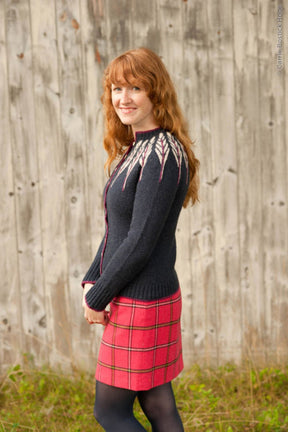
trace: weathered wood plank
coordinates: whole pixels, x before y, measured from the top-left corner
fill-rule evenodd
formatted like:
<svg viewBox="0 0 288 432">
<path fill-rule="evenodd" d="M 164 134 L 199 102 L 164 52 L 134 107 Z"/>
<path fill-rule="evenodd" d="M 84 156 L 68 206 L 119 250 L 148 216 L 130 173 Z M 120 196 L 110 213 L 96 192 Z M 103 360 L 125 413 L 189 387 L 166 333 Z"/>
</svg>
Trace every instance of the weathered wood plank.
<svg viewBox="0 0 288 432">
<path fill-rule="evenodd" d="M 213 204 L 214 208 L 215 243 L 215 261 L 217 296 L 217 317 L 219 358 L 223 361 L 240 360 L 241 356 L 241 308 L 239 264 L 237 174 L 237 160 L 235 136 L 234 95 L 233 56 L 233 51 L 231 43 L 233 37 L 232 4 L 223 0 L 216 3 L 212 1 L 207 2 L 209 54 L 209 84 L 211 91 L 211 127 L 213 131 L 211 139 L 213 175 L 212 180 L 214 192 Z"/>
<path fill-rule="evenodd" d="M 35 0 L 30 0 L 30 7 L 33 12 L 31 16 L 31 31 L 33 47 L 33 70 L 34 84 L 35 118 L 37 137 L 39 172 L 41 219 L 41 227 L 43 243 L 43 255 L 46 304 L 46 315 L 43 324 L 47 329 L 49 361 L 52 365 L 65 362 L 70 364 L 70 359 L 66 357 L 69 352 L 64 322 L 69 321 L 69 313 L 65 312 L 68 299 L 65 295 L 65 287 L 67 287 L 67 251 L 65 229 L 65 212 L 64 175 L 66 162 L 65 157 L 65 149 L 60 137 L 60 97 L 57 54 L 55 19 L 55 7 L 54 2 L 39 2 Z"/>
<path fill-rule="evenodd" d="M 178 275 L 182 293 L 182 337 L 184 361 L 185 364 L 190 364 L 194 356 L 193 323 L 192 306 L 191 275 L 191 253 L 188 234 L 189 228 L 189 211 L 182 211 L 177 228 L 177 257 L 176 268 Z M 183 66 L 183 51 L 176 52 L 174 44 L 180 39 L 183 29 L 183 22 L 182 11 L 180 2 L 176 4 L 168 0 L 160 0 L 158 4 L 159 35 L 158 48 L 169 73 L 174 83 L 178 93 L 184 91 L 181 74 Z"/>
<path fill-rule="evenodd" d="M 131 11 L 130 7 L 131 3 L 129 0 L 119 0 L 116 2 L 112 0 L 105 0 L 105 11 L 107 31 L 107 42 L 108 62 L 125 51 L 134 47 L 133 42 L 130 37 L 131 36 L 130 29 L 130 15 Z"/>
<path fill-rule="evenodd" d="M 84 120 L 86 140 L 87 162 L 87 201 L 88 217 L 84 236 L 81 240 L 89 252 L 85 270 L 82 277 L 90 265 L 98 248 L 104 234 L 104 216 L 102 200 L 103 189 L 107 179 L 104 170 L 106 155 L 103 148 L 103 128 L 104 124 L 101 100 L 101 96 L 103 92 L 102 83 L 103 75 L 107 60 L 106 21 L 104 15 L 104 6 L 102 1 L 93 1 L 85 3 L 80 2 L 81 30 L 81 53 L 83 65 L 83 96 L 85 101 L 84 110 Z M 97 354 L 103 330 L 102 326 L 89 326 L 82 316 L 79 322 L 79 332 L 73 346 L 79 354 L 77 361 L 78 365 L 94 370 Z"/>
<path fill-rule="evenodd" d="M 34 356 L 37 365 L 47 360 L 46 331 L 43 322 L 45 315 L 45 299 L 44 295 L 41 226 L 39 204 L 39 179 L 35 125 L 35 117 L 33 92 L 32 56 L 29 2 L 25 0 L 21 2 L 8 0 L 6 6 L 7 50 L 9 54 L 8 63 L 8 75 L 10 102 L 11 139 L 13 154 L 13 158 L 17 227 L 17 242 L 19 258 L 19 283 L 21 294 L 21 305 L 23 332 L 23 349 Z"/>
<path fill-rule="evenodd" d="M 187 117 L 190 128 L 191 137 L 195 140 L 197 156 L 200 160 L 200 202 L 190 212 L 190 228 L 186 226 L 186 233 L 189 237 L 191 252 L 191 272 L 192 298 L 193 333 L 195 348 L 194 361 L 215 365 L 218 361 L 217 344 L 217 329 L 215 267 L 214 242 L 213 187 L 211 135 L 210 104 L 209 70 L 207 12 L 204 2 L 197 1 L 193 3 L 186 2 L 184 6 L 184 60 L 183 71 L 184 93 L 182 97 L 184 104 L 184 111 Z"/>
<path fill-rule="evenodd" d="M 283 68 L 280 72 L 284 75 L 283 79 L 284 79 L 282 90 L 285 94 L 285 129 L 285 140 L 286 162 L 286 202 L 286 217 L 288 222 L 288 151 L 287 147 L 288 137 L 288 59 L 286 54 L 283 61 Z M 288 29 L 288 17 L 287 8 L 284 10 L 286 11 L 283 15 L 283 24 L 282 29 Z M 285 36 L 282 40 L 282 50 L 287 53 L 288 42 Z M 288 343 L 284 342 L 282 357 L 287 357 L 287 349 Z M 283 235 L 287 234 L 286 235 L 286 245 L 288 245 L 288 229 L 284 229 Z M 282 329 L 287 328 L 287 312 L 284 318 L 284 323 Z M 288 276 L 286 276 L 286 287 L 284 292 L 286 302 L 287 296 L 287 286 Z M 288 265 L 286 259 L 286 266 L 284 262 L 284 265 L 287 272 Z M 287 334 L 285 334 L 284 338 L 287 341 Z M 286 258 L 288 254 L 286 251 Z M 283 34 L 285 35 L 285 30 Z M 283 320 L 283 314 L 282 317 Z M 282 326 L 282 320 L 281 323 Z"/>
<path fill-rule="evenodd" d="M 79 353 L 88 343 L 81 336 L 80 328 L 84 325 L 83 318 L 83 311 L 81 305 L 81 289 L 80 284 L 90 258 L 90 254 L 85 241 L 87 234 L 86 228 L 89 224 L 87 194 L 87 167 L 85 117 L 85 107 L 81 37 L 82 25 L 78 0 L 56 0 L 56 18 L 59 66 L 59 75 L 61 83 L 60 93 L 61 109 L 61 139 L 65 148 L 65 171 L 64 175 L 65 195 L 65 212 L 68 270 L 68 286 L 62 286 L 63 302 L 57 307 L 63 309 L 63 303 L 66 299 L 66 310 L 61 321 L 61 325 L 66 336 L 66 342 L 69 356 L 77 366 Z"/>
<path fill-rule="evenodd" d="M 287 341 L 288 293 L 287 237 L 284 233 L 284 226 L 287 230 L 287 144 L 285 140 L 285 111 L 284 74 L 277 70 L 276 56 L 273 56 L 275 43 L 277 35 L 277 4 L 270 2 L 259 3 L 259 19 L 258 23 L 259 33 L 258 55 L 259 59 L 259 87 L 260 127 L 259 134 L 262 152 L 262 180 L 263 194 L 262 198 L 263 224 L 263 241 L 264 261 L 263 265 L 264 277 L 263 295 L 265 296 L 266 342 L 268 359 L 279 362 L 287 358 Z"/>
<path fill-rule="evenodd" d="M 241 284 L 243 335 L 243 354 L 247 359 L 255 361 L 263 361 L 265 357 L 265 298 L 263 294 L 263 256 L 262 233 L 262 208 L 261 159 L 262 147 L 259 137 L 259 104 L 257 42 L 257 20 L 258 16 L 257 1 L 247 0 L 234 5 L 233 13 L 234 21 L 235 95 L 236 128 L 237 146 L 239 197 L 238 201 L 241 275 Z"/>
<path fill-rule="evenodd" d="M 130 32 L 130 36 L 132 44 L 132 48 L 146 47 L 151 49 L 158 53 L 159 53 L 159 46 L 160 42 L 158 24 L 157 16 L 158 18 L 157 2 L 150 0 L 144 2 L 141 0 L 135 0 L 132 2 L 131 17 Z"/>
<path fill-rule="evenodd" d="M 176 2 L 172 0 L 158 0 L 158 10 L 159 32 L 161 36 L 159 47 L 161 50 L 161 55 L 178 90 L 181 88 L 183 57 L 183 48 L 182 43 L 178 43 L 183 40 L 182 9 L 182 2 Z"/>
<path fill-rule="evenodd" d="M 1 252 L 0 266 L 1 276 L 0 301 L 0 369 L 5 369 L 19 359 L 20 350 L 23 350 L 22 340 L 21 303 L 21 298 L 19 284 L 18 259 L 17 252 L 17 236 L 15 210 L 14 174 L 13 170 L 11 142 L 9 118 L 9 104 L 7 60 L 7 54 L 5 12 L 4 2 L 0 2 L 0 76 L 2 77 L 0 85 L 1 90 L 0 107 L 0 128 L 1 132 L 0 145 L 1 149 L 0 168 L 0 220 Z"/>
<path fill-rule="evenodd" d="M 104 70 L 108 63 L 107 56 L 107 38 L 106 21 L 104 5 L 100 0 L 94 0 L 85 4 L 80 2 L 81 12 L 81 23 L 83 70 L 83 76 L 85 104 L 85 121 L 87 156 L 88 184 L 88 204 L 90 223 L 89 231 L 87 226 L 87 237 L 82 241 L 87 243 L 87 247 L 90 248 L 91 260 L 95 253 L 104 234 L 104 216 L 102 200 L 103 189 L 107 179 L 107 175 L 104 171 L 104 166 L 106 159 L 106 153 L 103 147 L 104 120 L 101 99 L 103 92 L 103 87 L 102 85 Z M 86 265 L 90 265 L 90 261 Z"/>
</svg>

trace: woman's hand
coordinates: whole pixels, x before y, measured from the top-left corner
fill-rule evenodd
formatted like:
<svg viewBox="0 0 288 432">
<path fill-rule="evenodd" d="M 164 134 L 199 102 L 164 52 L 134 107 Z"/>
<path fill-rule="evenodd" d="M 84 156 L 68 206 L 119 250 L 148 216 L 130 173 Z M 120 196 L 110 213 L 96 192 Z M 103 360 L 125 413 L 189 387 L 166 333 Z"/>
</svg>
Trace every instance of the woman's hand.
<svg viewBox="0 0 288 432">
<path fill-rule="evenodd" d="M 84 316 L 88 323 L 91 324 L 101 324 L 105 326 L 108 324 L 109 317 L 108 316 L 108 312 L 106 311 L 96 311 L 92 309 L 91 309 L 86 305 L 85 304 L 84 311 Z"/>
<path fill-rule="evenodd" d="M 85 300 L 85 297 L 87 293 L 91 288 L 94 284 L 85 284 L 85 286 L 83 290 L 82 305 L 84 309 L 84 316 L 88 323 L 91 324 L 101 324 L 105 326 L 106 326 L 109 320 L 109 312 L 107 311 L 96 311 L 88 307 Z"/>
</svg>

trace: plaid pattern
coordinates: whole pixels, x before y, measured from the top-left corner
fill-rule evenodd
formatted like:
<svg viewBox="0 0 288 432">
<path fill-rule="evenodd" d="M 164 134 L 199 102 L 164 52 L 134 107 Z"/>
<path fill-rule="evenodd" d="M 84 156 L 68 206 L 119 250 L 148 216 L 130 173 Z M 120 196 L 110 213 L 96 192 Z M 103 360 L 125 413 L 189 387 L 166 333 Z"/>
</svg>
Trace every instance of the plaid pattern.
<svg viewBox="0 0 288 432">
<path fill-rule="evenodd" d="M 115 297 L 111 304 L 110 320 L 104 331 L 100 348 L 96 372 L 96 380 L 107 384 L 136 391 L 145 390 L 158 386 L 170 381 L 178 375 L 183 368 L 180 315 L 181 317 L 181 293 L 180 289 L 170 297 L 153 301 L 144 301 L 123 297 Z"/>
</svg>

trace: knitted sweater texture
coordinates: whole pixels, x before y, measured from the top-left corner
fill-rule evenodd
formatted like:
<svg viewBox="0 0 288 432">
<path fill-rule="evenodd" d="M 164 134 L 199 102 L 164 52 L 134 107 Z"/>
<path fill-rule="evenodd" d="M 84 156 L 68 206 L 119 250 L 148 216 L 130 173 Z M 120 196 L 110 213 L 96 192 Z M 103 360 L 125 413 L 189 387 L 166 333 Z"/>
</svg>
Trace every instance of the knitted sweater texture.
<svg viewBox="0 0 288 432">
<path fill-rule="evenodd" d="M 175 233 L 179 216 L 187 191 L 189 180 L 189 172 L 187 155 L 181 143 L 171 133 L 159 128 L 151 131 L 137 132 L 135 140 L 114 170 L 104 189 L 104 205 L 106 229 L 105 234 L 94 260 L 83 279 L 82 286 L 86 283 L 94 283 L 93 287 L 87 293 L 85 299 L 88 306 L 95 310 L 104 310 L 114 297 L 119 295 L 140 300 L 153 300 L 162 298 L 172 294 L 180 287 L 175 269 L 176 253 L 176 244 Z"/>
</svg>

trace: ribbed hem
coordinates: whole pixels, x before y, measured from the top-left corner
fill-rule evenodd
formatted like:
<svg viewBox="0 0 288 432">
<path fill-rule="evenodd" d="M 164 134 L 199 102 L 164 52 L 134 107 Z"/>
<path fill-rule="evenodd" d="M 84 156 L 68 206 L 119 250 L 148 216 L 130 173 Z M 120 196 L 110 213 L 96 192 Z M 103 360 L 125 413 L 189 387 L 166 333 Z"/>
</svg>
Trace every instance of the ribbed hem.
<svg viewBox="0 0 288 432">
<path fill-rule="evenodd" d="M 139 300 L 148 301 L 164 298 L 174 294 L 178 290 L 179 286 L 179 282 L 177 276 L 168 284 L 163 285 L 159 284 L 143 284 L 134 284 L 125 288 L 118 293 L 119 296 L 131 298 Z M 111 300 L 111 293 L 104 288 L 98 281 L 96 286 L 91 288 L 88 292 L 85 297 L 86 302 L 88 307 L 94 310 L 99 311 L 104 310 Z"/>
<path fill-rule="evenodd" d="M 147 284 L 147 282 L 143 285 L 139 283 L 134 285 L 128 286 L 122 290 L 119 294 L 120 296 L 137 299 L 138 300 L 142 300 L 147 301 L 159 299 L 169 296 L 173 294 L 177 291 L 179 287 L 179 283 L 178 278 L 173 279 L 168 282 L 170 283 L 164 284 Z"/>
</svg>

